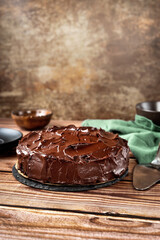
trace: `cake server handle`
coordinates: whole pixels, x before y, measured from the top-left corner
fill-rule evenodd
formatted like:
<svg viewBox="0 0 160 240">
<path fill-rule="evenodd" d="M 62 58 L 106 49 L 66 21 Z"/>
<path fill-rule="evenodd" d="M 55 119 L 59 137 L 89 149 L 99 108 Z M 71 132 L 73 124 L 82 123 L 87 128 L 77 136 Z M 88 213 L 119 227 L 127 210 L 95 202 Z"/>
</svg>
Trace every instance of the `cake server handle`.
<svg viewBox="0 0 160 240">
<path fill-rule="evenodd" d="M 159 145 L 156 157 L 155 158 L 151 163 L 151 167 L 152 166 L 155 168 L 160 169 L 160 142 Z"/>
</svg>

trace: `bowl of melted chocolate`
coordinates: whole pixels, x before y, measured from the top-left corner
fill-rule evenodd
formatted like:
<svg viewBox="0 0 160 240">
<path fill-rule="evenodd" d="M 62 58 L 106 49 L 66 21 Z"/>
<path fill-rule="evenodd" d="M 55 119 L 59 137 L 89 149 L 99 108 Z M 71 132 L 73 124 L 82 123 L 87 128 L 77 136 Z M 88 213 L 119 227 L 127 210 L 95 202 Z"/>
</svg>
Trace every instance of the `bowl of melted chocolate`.
<svg viewBox="0 0 160 240">
<path fill-rule="evenodd" d="M 50 121 L 52 116 L 52 112 L 50 110 L 42 109 L 38 109 L 34 110 L 24 110 L 12 111 L 11 115 L 14 120 L 18 126 L 24 129 L 28 130 L 32 130 L 41 129 L 48 125 Z"/>
</svg>

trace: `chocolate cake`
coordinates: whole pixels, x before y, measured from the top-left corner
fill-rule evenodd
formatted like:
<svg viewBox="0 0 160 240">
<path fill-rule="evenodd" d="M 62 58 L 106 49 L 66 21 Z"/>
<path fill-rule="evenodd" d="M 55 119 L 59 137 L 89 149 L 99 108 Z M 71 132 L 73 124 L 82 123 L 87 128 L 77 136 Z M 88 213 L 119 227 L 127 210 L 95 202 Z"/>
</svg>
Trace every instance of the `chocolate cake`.
<svg viewBox="0 0 160 240">
<path fill-rule="evenodd" d="M 90 127 L 77 127 L 73 125 L 70 125 L 66 127 L 55 127 L 57 126 L 40 131 L 33 131 L 29 133 L 21 139 L 17 148 L 17 157 L 18 155 L 17 169 L 22 175 L 34 180 L 44 183 L 66 185 L 87 185 L 103 183 L 112 180 L 121 176 L 128 168 L 129 148 L 127 145 L 127 141 L 121 138 L 117 135 L 103 130 Z"/>
</svg>

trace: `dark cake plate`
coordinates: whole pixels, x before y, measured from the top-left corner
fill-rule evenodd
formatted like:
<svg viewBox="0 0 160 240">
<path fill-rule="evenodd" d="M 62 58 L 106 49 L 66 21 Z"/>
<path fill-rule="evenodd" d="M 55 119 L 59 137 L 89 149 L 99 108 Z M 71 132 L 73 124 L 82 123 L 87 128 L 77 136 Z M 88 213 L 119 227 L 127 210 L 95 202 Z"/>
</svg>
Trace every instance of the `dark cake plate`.
<svg viewBox="0 0 160 240">
<path fill-rule="evenodd" d="M 121 177 L 114 179 L 114 180 L 99 184 L 93 185 L 89 185 L 83 186 L 79 185 L 75 186 L 61 185 L 54 185 L 44 184 L 30 179 L 26 178 L 20 174 L 14 165 L 12 169 L 13 176 L 21 183 L 28 186 L 39 189 L 52 191 L 69 192 L 77 192 L 91 190 L 100 188 L 109 186 L 116 183 L 117 182 L 123 179 L 128 173 L 128 168 L 125 172 Z"/>
</svg>

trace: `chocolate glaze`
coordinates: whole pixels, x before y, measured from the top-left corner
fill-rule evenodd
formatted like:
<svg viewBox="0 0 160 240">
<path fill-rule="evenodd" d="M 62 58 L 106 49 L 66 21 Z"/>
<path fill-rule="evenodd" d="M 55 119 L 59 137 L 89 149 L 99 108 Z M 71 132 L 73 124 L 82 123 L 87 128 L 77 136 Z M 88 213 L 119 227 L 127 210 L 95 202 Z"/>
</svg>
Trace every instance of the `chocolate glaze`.
<svg viewBox="0 0 160 240">
<path fill-rule="evenodd" d="M 42 131 L 33 131 L 29 133 L 21 139 L 17 148 L 18 164 L 18 170 L 30 178 L 46 183 L 61 184 L 80 184 L 80 185 L 101 183 L 108 181 L 120 176 L 125 172 L 128 167 L 128 161 L 129 149 L 127 145 L 127 141 L 121 138 L 116 134 L 110 133 L 103 130 L 90 127 L 82 127 L 78 128 L 73 125 L 70 125 L 66 127 L 57 127 L 55 126 Z"/>
</svg>

